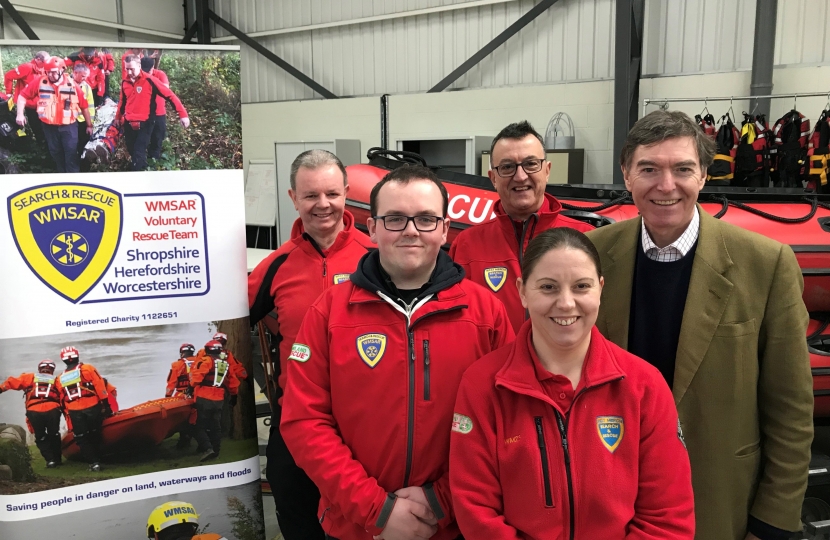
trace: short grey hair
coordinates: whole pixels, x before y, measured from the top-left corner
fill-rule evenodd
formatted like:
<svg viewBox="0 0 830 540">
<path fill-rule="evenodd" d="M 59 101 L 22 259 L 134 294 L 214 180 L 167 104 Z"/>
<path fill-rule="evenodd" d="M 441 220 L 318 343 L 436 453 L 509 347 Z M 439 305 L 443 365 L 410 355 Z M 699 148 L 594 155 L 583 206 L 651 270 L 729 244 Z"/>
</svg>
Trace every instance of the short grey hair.
<svg viewBox="0 0 830 540">
<path fill-rule="evenodd" d="M 651 146 L 672 138 L 691 137 L 695 144 L 701 169 L 705 171 L 712 165 L 716 151 L 715 143 L 686 113 L 679 111 L 658 110 L 650 113 L 636 122 L 629 132 L 620 154 L 620 165 L 627 170 L 631 164 L 636 149 L 640 146 Z"/>
<path fill-rule="evenodd" d="M 74 65 L 73 70 L 74 72 L 83 71 L 81 72 L 89 73 L 89 68 L 87 64 L 82 62 L 77 62 Z"/>
<path fill-rule="evenodd" d="M 292 190 L 296 190 L 296 176 L 300 168 L 304 168 L 313 170 L 325 166 L 332 165 L 336 165 L 342 173 L 344 186 L 348 184 L 347 175 L 345 167 L 339 158 L 329 151 L 320 149 L 311 149 L 303 152 L 296 157 L 291 166 L 290 175 L 290 185 Z"/>
<path fill-rule="evenodd" d="M 45 62 L 46 61 L 50 58 L 50 54 L 48 52 L 44 51 L 38 51 L 34 56 L 35 59 L 38 59 Z"/>
</svg>

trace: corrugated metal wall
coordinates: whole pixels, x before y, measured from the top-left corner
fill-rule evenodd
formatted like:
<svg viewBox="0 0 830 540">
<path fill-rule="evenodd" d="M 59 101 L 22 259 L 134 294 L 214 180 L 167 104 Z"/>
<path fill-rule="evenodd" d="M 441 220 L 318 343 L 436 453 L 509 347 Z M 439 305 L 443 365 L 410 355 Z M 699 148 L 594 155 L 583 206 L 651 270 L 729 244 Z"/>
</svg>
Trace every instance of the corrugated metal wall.
<svg viewBox="0 0 830 540">
<path fill-rule="evenodd" d="M 258 38 L 262 44 L 339 96 L 352 96 L 426 91 L 535 5 L 536 0 L 513 0 L 459 10 Z M 611 78 L 613 70 L 614 0 L 561 0 L 455 83 L 452 88 L 472 88 Z M 471 0 L 311 0 L 273 2 L 262 0 L 216 0 L 214 8 L 218 14 L 247 33 L 354 19 L 464 3 Z M 315 98 L 312 91 L 243 45 L 242 61 L 248 77 L 243 85 L 243 102 L 255 102 Z"/>
<path fill-rule="evenodd" d="M 284 29 L 290 33 L 257 38 L 262 44 L 339 96 L 355 96 L 426 91 L 536 4 L 537 0 L 491 0 L 491 4 L 437 13 L 303 31 L 299 27 L 468 3 L 472 0 L 214 0 L 214 11 L 247 33 Z M 561 0 L 455 83 L 453 89 L 549 83 L 613 78 L 615 0 Z M 649 76 L 751 70 L 755 11 L 755 0 L 646 0 L 643 74 Z M 830 3 L 825 0 L 779 0 L 775 64 L 830 63 Z M 243 45 L 242 60 L 247 77 L 243 85 L 243 102 L 259 102 L 319 98 L 313 91 Z"/>
</svg>

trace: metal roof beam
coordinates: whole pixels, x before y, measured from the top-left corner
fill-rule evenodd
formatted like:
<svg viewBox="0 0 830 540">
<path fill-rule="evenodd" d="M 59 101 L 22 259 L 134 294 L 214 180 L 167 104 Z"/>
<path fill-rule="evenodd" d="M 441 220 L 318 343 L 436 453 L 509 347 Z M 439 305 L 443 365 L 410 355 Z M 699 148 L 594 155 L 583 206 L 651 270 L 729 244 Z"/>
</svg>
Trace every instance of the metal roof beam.
<svg viewBox="0 0 830 540">
<path fill-rule="evenodd" d="M 14 6 L 13 7 L 9 0 L 0 0 L 0 6 L 4 10 L 9 13 L 9 14 L 17 25 L 30 40 L 40 40 L 36 34 Z"/>
<path fill-rule="evenodd" d="M 326 98 L 331 99 L 337 98 L 337 96 L 327 89 L 266 48 L 261 44 L 244 33 L 220 17 L 214 12 L 208 9 L 207 14 L 215 23 L 234 35 L 238 39 L 275 64 L 311 88 L 316 92 Z"/>
<path fill-rule="evenodd" d="M 429 93 L 440 92 L 447 88 L 468 71 L 536 18 L 559 0 L 543 0 L 536 5 L 497 36 L 455 70 L 428 91 Z"/>
</svg>

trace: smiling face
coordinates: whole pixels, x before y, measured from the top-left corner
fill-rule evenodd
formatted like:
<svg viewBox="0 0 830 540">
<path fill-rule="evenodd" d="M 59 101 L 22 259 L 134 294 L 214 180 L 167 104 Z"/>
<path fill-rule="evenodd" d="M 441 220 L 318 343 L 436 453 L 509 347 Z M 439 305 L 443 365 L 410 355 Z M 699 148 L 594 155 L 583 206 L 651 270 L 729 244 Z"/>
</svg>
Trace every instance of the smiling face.
<svg viewBox="0 0 830 540">
<path fill-rule="evenodd" d="M 541 170 L 528 175 L 522 167 L 517 167 L 516 173 L 511 177 L 501 177 L 494 167 L 510 163 L 519 164 L 529 159 L 546 159 L 546 154 L 540 141 L 534 135 L 528 135 L 521 139 L 512 139 L 506 138 L 498 140 L 495 145 L 491 157 L 491 168 L 488 175 L 498 194 L 505 212 L 513 219 L 523 221 L 540 208 L 544 200 L 544 194 L 551 163 L 547 161 L 543 161 Z"/>
<path fill-rule="evenodd" d="M 312 169 L 301 167 L 297 170 L 295 181 L 296 191 L 289 189 L 288 193 L 294 205 L 300 216 L 305 231 L 320 244 L 324 243 L 323 239 L 332 237 L 343 229 L 343 215 L 349 186 L 344 186 L 343 174 L 336 165 L 331 164 Z"/>
<path fill-rule="evenodd" d="M 525 282 L 518 280 L 519 292 L 523 307 L 528 310 L 532 324 L 534 338 L 539 337 L 543 339 L 552 352 L 566 352 L 585 346 L 590 339 L 591 330 L 596 322 L 603 283 L 591 258 L 582 250 L 568 247 L 554 248 L 541 256 Z"/>
<path fill-rule="evenodd" d="M 397 287 L 407 289 L 419 287 L 428 280 L 436 263 L 438 253 L 446 240 L 450 219 L 439 221 L 436 230 L 428 232 L 418 231 L 411 219 L 403 231 L 388 231 L 382 221 L 369 218 L 368 225 L 371 240 L 377 243 L 382 266 L 390 276 Z M 392 181 L 383 185 L 377 195 L 377 216 L 391 215 L 412 216 L 443 216 L 443 197 L 437 185 L 429 180 L 414 180 L 405 184 L 400 182 Z"/>
<path fill-rule="evenodd" d="M 653 145 L 637 147 L 627 168 L 622 168 L 626 187 L 632 194 L 633 200 L 643 218 L 647 230 L 658 247 L 665 247 L 679 238 L 692 220 L 698 195 L 705 183 L 706 172 L 701 168 L 696 146 L 692 137 L 674 137 Z"/>
</svg>

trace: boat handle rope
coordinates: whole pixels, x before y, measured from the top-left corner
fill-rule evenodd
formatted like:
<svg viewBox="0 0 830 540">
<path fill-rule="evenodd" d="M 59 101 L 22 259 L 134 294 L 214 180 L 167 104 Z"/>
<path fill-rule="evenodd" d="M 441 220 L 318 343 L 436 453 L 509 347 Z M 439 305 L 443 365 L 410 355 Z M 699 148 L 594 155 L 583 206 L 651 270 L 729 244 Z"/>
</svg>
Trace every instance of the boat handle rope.
<svg viewBox="0 0 830 540">
<path fill-rule="evenodd" d="M 826 203 L 819 203 L 816 197 L 803 197 L 804 202 L 811 203 L 811 210 L 807 215 L 795 218 L 790 218 L 778 216 L 769 213 L 749 206 L 741 202 L 730 200 L 724 196 L 712 195 L 711 199 L 723 203 L 723 208 L 714 216 L 720 219 L 726 212 L 729 205 L 734 206 L 748 212 L 773 221 L 789 224 L 796 224 L 808 221 L 814 217 L 817 211 L 819 205 L 830 210 L 830 206 Z"/>
<path fill-rule="evenodd" d="M 631 198 L 630 192 L 626 191 L 623 195 L 619 197 L 601 205 L 592 207 L 579 206 L 566 203 L 560 200 L 562 207 L 568 210 L 576 210 L 588 212 L 598 212 L 614 206 L 623 204 Z"/>
</svg>

